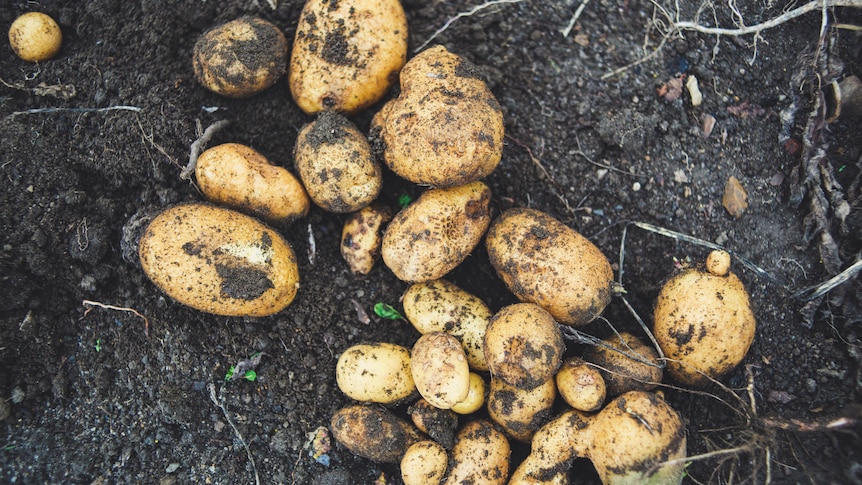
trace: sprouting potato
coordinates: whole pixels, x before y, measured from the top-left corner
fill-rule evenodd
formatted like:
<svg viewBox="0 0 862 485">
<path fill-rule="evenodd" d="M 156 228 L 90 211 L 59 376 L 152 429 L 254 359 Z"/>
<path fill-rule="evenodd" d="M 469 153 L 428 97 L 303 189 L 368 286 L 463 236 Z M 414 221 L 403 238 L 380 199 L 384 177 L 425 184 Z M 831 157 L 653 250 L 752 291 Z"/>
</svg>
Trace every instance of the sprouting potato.
<svg viewBox="0 0 862 485">
<path fill-rule="evenodd" d="M 564 361 L 555 378 L 558 390 L 561 396 L 568 405 L 577 410 L 591 412 L 600 409 L 607 395 L 606 385 L 601 373 L 596 368 L 589 365 L 581 358 L 573 357 Z"/>
<path fill-rule="evenodd" d="M 486 485 L 501 485 L 506 483 L 509 472 L 509 465 L 511 449 L 508 441 L 504 434 L 496 429 L 490 422 L 481 419 L 469 422 L 463 426 L 456 437 L 456 442 L 451 452 L 451 462 L 449 474 L 444 482 L 445 485 L 479 484 Z"/>
<path fill-rule="evenodd" d="M 40 12 L 28 12 L 15 19 L 10 27 L 8 34 L 10 45 L 17 56 L 24 61 L 33 62 L 44 62 L 56 56 L 62 45 L 62 31 L 54 19 L 48 15 Z"/>
<path fill-rule="evenodd" d="M 459 341 L 453 336 L 440 332 L 433 332 L 421 336 L 414 345 L 411 357 L 411 366 L 413 378 L 420 395 L 432 405 L 442 409 L 448 409 L 467 398 L 470 386 L 469 368 L 464 351 Z"/>
<path fill-rule="evenodd" d="M 339 358 L 336 365 L 336 381 L 339 388 L 345 395 L 358 401 L 391 404 L 404 400 L 414 394 L 416 389 L 411 372 L 409 350 L 399 345 L 384 342 L 380 343 L 355 345 L 345 350 Z"/>
<path fill-rule="evenodd" d="M 340 248 L 343 259 L 347 262 L 350 269 L 354 274 L 369 274 L 380 256 L 382 241 L 382 226 L 392 219 L 392 214 L 388 207 L 372 204 L 349 216 L 343 227 Z"/>
<path fill-rule="evenodd" d="M 635 336 L 627 332 L 621 332 L 603 340 L 603 345 L 592 346 L 584 355 L 585 360 L 596 365 L 605 382 L 608 396 L 613 397 L 629 391 L 636 390 L 648 391 L 653 389 L 662 381 L 663 372 L 657 351 L 653 348 L 645 344 Z"/>
<path fill-rule="evenodd" d="M 516 440 L 524 442 L 529 442 L 537 430 L 549 420 L 556 395 L 555 381 L 553 377 L 530 390 L 526 390 L 511 386 L 499 379 L 492 377 L 488 399 L 488 408 L 489 416 L 505 430 L 507 435 Z"/>
<path fill-rule="evenodd" d="M 330 429 L 334 438 L 354 454 L 378 462 L 396 463 L 400 461 L 408 448 L 413 444 L 424 439 L 419 431 L 411 424 L 399 418 L 385 408 L 367 405 L 352 405 L 341 409 L 334 414 L 331 420 Z"/>
<path fill-rule="evenodd" d="M 445 449 L 434 441 L 426 440 L 415 443 L 409 447 L 401 461 L 400 467 L 402 479 L 406 485 L 438 485 L 444 477 L 448 467 L 448 456 Z"/>
</svg>

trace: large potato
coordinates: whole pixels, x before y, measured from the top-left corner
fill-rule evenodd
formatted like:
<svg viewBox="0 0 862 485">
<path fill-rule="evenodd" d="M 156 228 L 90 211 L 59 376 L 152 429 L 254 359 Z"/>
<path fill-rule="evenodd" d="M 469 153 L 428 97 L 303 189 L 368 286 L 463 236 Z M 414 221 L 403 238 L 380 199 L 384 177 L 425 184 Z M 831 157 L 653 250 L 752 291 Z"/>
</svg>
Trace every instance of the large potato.
<svg viewBox="0 0 862 485">
<path fill-rule="evenodd" d="M 372 157 L 371 148 L 366 138 L 355 125 L 342 115 L 326 110 L 314 121 L 304 126 L 300 131 L 296 141 L 295 152 L 295 165 L 309 196 L 319 206 L 328 211 L 338 213 L 355 212 L 369 205 L 379 194 L 382 184 L 382 170 L 379 163 Z"/>
<path fill-rule="evenodd" d="M 584 325 L 599 316 L 611 299 L 613 284 L 613 273 L 609 262 L 599 249 L 586 238 L 546 213 L 526 208 L 513 208 L 504 212 L 491 225 L 486 240 L 490 261 L 507 286 L 521 301 L 535 303 L 548 311 L 558 322 L 570 325 Z"/>
<path fill-rule="evenodd" d="M 382 247 L 382 257 L 384 262 L 400 280 L 408 282 L 420 282 L 439 279 L 460 264 L 478 244 L 490 223 L 490 190 L 483 182 L 475 182 L 468 185 L 443 189 L 432 189 L 424 193 L 412 204 L 398 213 L 390 223 L 384 235 Z"/>
<path fill-rule="evenodd" d="M 139 241 L 139 254 L 142 268 L 153 283 L 174 299 L 197 310 L 225 316 L 264 316 L 273 314 L 287 307 L 293 300 L 299 286 L 299 273 L 294 253 L 288 244 L 278 233 L 249 216 L 230 210 L 202 204 L 183 204 L 167 209 L 152 220 Z"/>
<path fill-rule="evenodd" d="M 380 343 L 355 345 L 345 350 L 339 358 L 336 365 L 336 381 L 339 388 L 345 395 L 358 401 L 388 404 L 396 403 L 410 397 L 416 390 L 411 371 L 409 350 L 399 345 L 384 342 Z"/>
<path fill-rule="evenodd" d="M 505 484 L 508 476 L 511 449 L 507 438 L 490 423 L 483 420 L 477 420 L 466 423 L 456 437 L 456 443 L 451 452 L 450 471 L 444 482 L 445 485 L 461 485 L 465 484 L 498 485 Z"/>
<path fill-rule="evenodd" d="M 400 0 L 354 0 L 350 1 L 308 0 L 300 16 L 290 61 L 289 77 L 291 93 L 296 103 L 309 115 L 328 109 L 349 114 L 358 112 L 379 100 L 396 80 L 398 73 L 405 63 L 407 54 L 407 22 Z"/>
<path fill-rule="evenodd" d="M 441 46 L 436 46 L 422 52 L 407 63 L 401 73 L 401 92 L 398 98 L 387 103 L 374 120 L 374 128 L 382 143 L 385 162 L 396 174 L 414 183 L 440 187 L 458 186 L 480 179 L 492 173 L 501 160 L 504 141 L 504 128 L 501 107 L 472 64 Z"/>
<path fill-rule="evenodd" d="M 284 222 L 307 215 L 310 203 L 302 184 L 285 168 L 271 164 L 268 159 L 254 149 L 244 145 L 233 143 L 227 143 L 207 149 L 198 158 L 195 169 L 195 176 L 202 193 L 212 202 L 241 210 L 274 222 Z"/>
<path fill-rule="evenodd" d="M 364 405 L 352 405 L 341 409 L 334 414 L 331 420 L 330 429 L 334 438 L 354 454 L 378 462 L 385 462 L 396 463 L 400 461 L 407 450 L 411 445 L 423 439 L 421 433 L 411 424 L 401 419 L 384 408 Z"/>
</svg>

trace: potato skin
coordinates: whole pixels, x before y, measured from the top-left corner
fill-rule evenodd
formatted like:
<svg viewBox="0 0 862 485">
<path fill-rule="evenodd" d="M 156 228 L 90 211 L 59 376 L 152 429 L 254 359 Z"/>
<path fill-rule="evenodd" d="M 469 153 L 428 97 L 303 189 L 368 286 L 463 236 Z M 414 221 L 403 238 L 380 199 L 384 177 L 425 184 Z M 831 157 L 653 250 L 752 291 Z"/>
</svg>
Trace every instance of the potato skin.
<svg viewBox="0 0 862 485">
<path fill-rule="evenodd" d="M 661 382 L 663 374 L 657 351 L 653 348 L 645 344 L 635 336 L 626 332 L 620 332 L 619 335 L 612 335 L 602 341 L 611 349 L 603 346 L 594 346 L 585 352 L 584 358 L 597 366 L 605 382 L 608 396 L 614 397 L 629 391 L 639 390 L 644 391 L 652 390 Z M 621 352 L 637 356 L 641 359 L 655 365 L 649 365 L 631 358 Z"/>
<path fill-rule="evenodd" d="M 327 0 L 308 0 L 300 16 L 290 60 L 289 81 L 292 97 L 301 109 L 309 114 L 332 110 L 348 114 L 354 114 L 380 100 L 397 79 L 398 73 L 406 62 L 408 26 L 401 3 L 397 0 L 354 0 L 346 3 Z"/>
<path fill-rule="evenodd" d="M 276 232 L 253 218 L 234 211 L 203 204 L 182 204 L 163 211 L 151 221 L 140 240 L 139 253 L 142 268 L 153 283 L 175 300 L 200 311 L 227 316 L 266 316 L 279 312 L 292 302 L 299 286 L 299 273 L 295 255 L 288 243 Z"/>
<path fill-rule="evenodd" d="M 194 74 L 199 83 L 212 92 L 231 98 L 246 98 L 261 92 L 276 82 L 285 72 L 287 65 L 287 40 L 279 28 L 268 21 L 258 18 L 247 16 L 213 28 L 203 34 L 195 43 L 193 59 Z"/>
<path fill-rule="evenodd" d="M 436 46 L 420 53 L 407 63 L 401 73 L 401 92 L 398 98 L 387 103 L 374 119 L 373 128 L 382 144 L 385 163 L 398 175 L 412 182 L 437 187 L 449 187 L 462 185 L 481 179 L 493 172 L 501 160 L 504 141 L 504 128 L 501 107 L 472 64 L 441 46 Z"/>
<path fill-rule="evenodd" d="M 311 199 L 320 207 L 330 212 L 341 213 L 355 212 L 367 206 L 377 198 L 382 185 L 382 170 L 380 164 L 373 158 L 368 140 L 355 125 L 342 115 L 329 111 L 323 111 L 314 122 L 305 125 L 300 131 L 295 146 L 295 166 Z"/>
<path fill-rule="evenodd" d="M 582 358 L 573 357 L 564 361 L 555 376 L 558 391 L 566 403 L 573 408 L 585 412 L 591 412 L 600 409 L 607 395 L 607 390 L 605 381 L 598 369 L 587 364 Z"/>
<path fill-rule="evenodd" d="M 490 207 L 491 191 L 483 182 L 475 182 L 468 185 L 443 189 L 432 189 L 425 192 L 415 202 L 395 215 L 384 234 L 382 248 L 382 257 L 384 262 L 400 280 L 413 283 L 439 279 L 463 262 L 480 241 L 490 222 Z"/>
<path fill-rule="evenodd" d="M 357 344 L 345 350 L 339 358 L 336 365 L 336 381 L 339 388 L 345 395 L 358 401 L 391 404 L 404 400 L 416 392 L 416 387 L 411 374 L 409 350 L 399 345 L 388 343 Z"/>
<path fill-rule="evenodd" d="M 444 477 L 448 467 L 448 456 L 445 449 L 434 441 L 426 440 L 415 443 L 408 448 L 400 463 L 401 475 L 405 485 L 438 485 Z"/>
<path fill-rule="evenodd" d="M 378 462 L 398 463 L 408 448 L 413 444 L 423 439 L 418 430 L 411 424 L 399 418 L 389 411 L 381 407 L 361 405 L 352 405 L 341 409 L 334 414 L 331 420 L 330 429 L 334 438 L 356 455 Z"/>
<path fill-rule="evenodd" d="M 211 202 L 235 208 L 275 223 L 286 222 L 306 216 L 310 205 L 309 199 L 299 180 L 285 168 L 271 164 L 268 159 L 255 150 L 245 145 L 234 143 L 227 143 L 207 149 L 199 156 L 195 169 L 196 179 L 203 194 Z"/>
<path fill-rule="evenodd" d="M 499 379 L 492 377 L 487 405 L 490 418 L 501 426 L 509 437 L 522 442 L 529 442 L 537 430 L 551 418 L 552 409 L 556 395 L 556 385 L 553 377 L 533 389 L 525 390 L 509 385 Z"/>
<path fill-rule="evenodd" d="M 343 258 L 347 263 L 352 273 L 365 275 L 370 273 L 380 256 L 382 241 L 381 228 L 392 219 L 392 213 L 389 208 L 375 204 L 364 208 L 350 215 L 345 222 L 342 232 L 340 249 Z"/>
<path fill-rule="evenodd" d="M 558 322 L 569 325 L 584 325 L 599 316 L 611 299 L 613 284 L 613 272 L 609 262 L 599 249 L 586 238 L 546 213 L 526 208 L 513 208 L 504 212 L 490 226 L 486 241 L 490 261 L 507 286 L 521 301 L 535 303 L 547 310 Z"/>
<path fill-rule="evenodd" d="M 431 332 L 420 337 L 414 345 L 411 355 L 411 366 L 413 379 L 421 396 L 432 405 L 441 409 L 450 409 L 456 404 L 463 401 L 467 398 L 470 385 L 469 368 L 464 351 L 459 341 L 454 337 L 442 332 Z"/>
<path fill-rule="evenodd" d="M 42 62 L 53 58 L 59 51 L 62 45 L 62 31 L 54 19 L 46 14 L 39 12 L 28 12 L 15 19 L 9 29 L 8 36 L 11 47 L 17 56 L 24 61 L 33 62 Z"/>
<path fill-rule="evenodd" d="M 489 422 L 484 420 L 477 420 L 469 422 L 463 426 L 456 437 L 456 442 L 451 453 L 451 462 L 449 474 L 444 482 L 445 485 L 477 484 L 488 485 L 505 485 L 508 475 L 511 449 L 507 438 Z"/>
</svg>

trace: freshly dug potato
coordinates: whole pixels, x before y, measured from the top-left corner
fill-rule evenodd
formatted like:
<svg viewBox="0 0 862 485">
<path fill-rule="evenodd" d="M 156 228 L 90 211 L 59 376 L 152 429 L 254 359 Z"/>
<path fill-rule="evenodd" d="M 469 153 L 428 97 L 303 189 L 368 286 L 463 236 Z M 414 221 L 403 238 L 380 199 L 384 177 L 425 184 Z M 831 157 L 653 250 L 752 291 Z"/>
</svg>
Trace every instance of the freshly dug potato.
<svg viewBox="0 0 862 485">
<path fill-rule="evenodd" d="M 552 409 L 556 395 L 555 381 L 553 377 L 533 389 L 525 390 L 509 385 L 499 379 L 492 377 L 488 399 L 488 409 L 490 418 L 501 426 L 509 437 L 522 442 L 529 442 L 537 430 L 551 418 Z"/>
<path fill-rule="evenodd" d="M 409 447 L 401 461 L 400 467 L 402 479 L 405 485 L 439 485 L 446 473 L 448 466 L 448 456 L 445 449 L 434 441 L 427 440 L 415 443 Z"/>
<path fill-rule="evenodd" d="M 399 463 L 407 449 L 413 444 L 424 439 L 419 431 L 411 424 L 399 418 L 389 411 L 381 407 L 362 405 L 352 405 L 341 409 L 334 414 L 331 421 L 330 429 L 334 438 L 354 454 L 378 462 Z"/>
<path fill-rule="evenodd" d="M 15 19 L 9 29 L 8 36 L 11 47 L 17 56 L 24 61 L 33 62 L 42 62 L 53 58 L 60 50 L 62 43 L 62 31 L 54 19 L 48 15 L 40 12 L 28 12 Z"/>
<path fill-rule="evenodd" d="M 193 64 L 195 76 L 200 84 L 212 92 L 231 98 L 246 98 L 261 92 L 275 83 L 285 72 L 287 65 L 287 40 L 279 28 L 268 21 L 258 18 L 247 16 L 213 28 L 203 34 L 194 45 Z"/>
<path fill-rule="evenodd" d="M 385 163 L 398 175 L 412 182 L 437 187 L 449 187 L 462 185 L 481 179 L 493 172 L 501 160 L 504 141 L 504 128 L 501 107 L 472 64 L 441 46 L 436 46 L 421 52 L 407 63 L 401 73 L 401 92 L 398 98 L 387 103 L 374 119 L 372 126 L 382 144 Z"/>
<path fill-rule="evenodd" d="M 485 485 L 498 485 L 505 484 L 508 477 L 510 456 L 511 451 L 509 443 L 504 434 L 496 429 L 490 422 L 483 420 L 475 420 L 464 425 L 456 437 L 456 443 L 451 453 L 451 462 L 449 474 L 446 478 L 444 485 L 460 485 L 464 484 Z"/>
<path fill-rule="evenodd" d="M 150 222 L 140 240 L 139 255 L 143 270 L 156 286 L 177 301 L 201 311 L 226 316 L 267 316 L 282 310 L 292 302 L 299 286 L 299 273 L 294 251 L 278 233 L 249 216 L 230 210 L 202 204 L 181 204 L 163 211 Z"/>
<path fill-rule="evenodd" d="M 486 240 L 490 261 L 507 286 L 521 301 L 535 303 L 548 311 L 558 322 L 569 325 L 584 325 L 599 316 L 612 298 L 613 273 L 609 262 L 597 247 L 584 237 L 548 214 L 529 208 L 513 208 L 504 212 L 491 225 Z"/>
<path fill-rule="evenodd" d="M 406 317 L 421 334 L 437 331 L 447 332 L 457 338 L 464 348 L 471 369 L 478 371 L 487 371 L 488 367 L 484 356 L 484 337 L 487 326 L 493 314 L 489 308 L 477 297 L 442 279 L 413 284 L 402 296 L 403 309 Z"/>
<path fill-rule="evenodd" d="M 564 361 L 555 376 L 558 391 L 566 403 L 573 408 L 580 411 L 591 412 L 600 409 L 607 395 L 606 385 L 601 373 L 596 368 L 589 365 L 582 359 L 573 357 Z"/>
<path fill-rule="evenodd" d="M 195 168 L 195 174 L 199 187 L 206 198 L 212 202 L 238 209 L 273 222 L 283 222 L 303 217 L 307 214 L 310 203 L 303 186 L 296 177 L 283 167 L 272 165 L 267 158 L 252 148 L 241 144 L 226 143 L 208 149 L 199 156 Z"/>
<path fill-rule="evenodd" d="M 290 61 L 289 77 L 291 94 L 299 107 L 309 115 L 328 109 L 352 115 L 380 100 L 396 80 L 398 73 L 406 62 L 408 32 L 406 19 L 400 0 L 354 0 L 350 1 L 308 0 L 304 6 L 297 29 Z"/>
<path fill-rule="evenodd" d="M 639 340 L 636 336 L 626 332 L 620 332 L 619 335 L 613 335 L 603 340 L 604 346 L 598 345 L 592 347 L 585 352 L 584 358 L 597 366 L 605 382 L 608 395 L 613 397 L 629 391 L 636 390 L 648 391 L 653 389 L 661 382 L 663 374 L 657 351 Z"/>
<path fill-rule="evenodd" d="M 468 396 L 470 385 L 469 368 L 464 351 L 459 341 L 453 336 L 440 332 L 433 332 L 421 336 L 414 345 L 411 357 L 411 366 L 413 378 L 420 395 L 432 405 L 441 409 L 450 409 L 456 404 L 465 400 Z"/>
<path fill-rule="evenodd" d="M 342 115 L 331 111 L 324 111 L 312 122 L 304 126 L 299 132 L 295 147 L 295 165 L 309 195 L 315 204 L 328 211 L 338 213 L 355 212 L 369 205 L 379 194 L 382 184 L 382 170 L 379 163 L 373 158 L 368 140 L 355 125 Z"/>
<path fill-rule="evenodd" d="M 421 431 L 426 434 L 433 440 L 441 445 L 444 449 L 451 449 L 454 444 L 455 436 L 458 426 L 458 417 L 456 413 L 451 410 L 445 409 L 441 409 L 432 405 L 424 399 L 420 399 L 408 407 L 407 411 L 414 425 Z"/>
<path fill-rule="evenodd" d="M 342 256 L 347 263 L 352 273 L 357 274 L 369 274 L 380 256 L 382 241 L 381 229 L 392 217 L 392 213 L 387 207 L 376 205 L 370 205 L 349 216 L 343 227 L 340 247 Z"/>
<path fill-rule="evenodd" d="M 729 264 L 718 264 L 708 265 L 718 273 L 714 273 L 698 268 L 690 268 L 674 276 L 666 282 L 659 294 L 654 312 L 655 336 L 668 361 L 667 372 L 675 379 L 683 384 L 698 386 L 708 383 L 709 378 L 718 378 L 739 364 L 748 352 L 756 331 L 756 321 L 750 303 L 748 294 L 739 278 L 729 270 Z M 717 253 L 714 258 L 725 258 Z"/>
<path fill-rule="evenodd" d="M 451 410 L 459 414 L 471 414 L 479 410 L 485 402 L 485 395 L 486 389 L 485 380 L 478 374 L 471 372 L 469 389 L 467 398 L 453 406 Z"/>
<path fill-rule="evenodd" d="M 414 202 L 396 215 L 385 231 L 382 246 L 382 257 L 384 262 L 400 280 L 407 282 L 421 282 L 439 279 L 464 261 L 481 239 L 490 222 L 490 190 L 483 182 L 475 182 L 468 185 L 443 189 L 433 189 L 424 193 Z"/>
<path fill-rule="evenodd" d="M 411 372 L 409 350 L 399 345 L 384 343 L 363 344 L 355 345 L 345 350 L 339 358 L 336 365 L 336 378 L 339 389 L 347 396 L 358 401 L 388 404 L 396 403 L 409 397 L 415 393 L 416 389 Z"/>
<path fill-rule="evenodd" d="M 569 410 L 548 422 L 537 431 L 532 438 L 530 454 L 517 468 L 510 479 L 509 485 L 569 485 L 567 474 L 572 463 L 576 458 L 587 456 L 589 440 L 582 438 L 578 439 L 577 434 L 583 429 L 588 429 L 593 417 L 576 410 Z"/>
<path fill-rule="evenodd" d="M 497 378 L 510 385 L 527 391 L 543 384 L 553 377 L 561 363 L 561 356 L 565 349 L 561 333 L 557 324 L 548 312 L 535 304 L 521 303 L 505 307 L 493 316 L 487 328 L 484 345 L 485 358 L 493 378 Z"/>
</svg>

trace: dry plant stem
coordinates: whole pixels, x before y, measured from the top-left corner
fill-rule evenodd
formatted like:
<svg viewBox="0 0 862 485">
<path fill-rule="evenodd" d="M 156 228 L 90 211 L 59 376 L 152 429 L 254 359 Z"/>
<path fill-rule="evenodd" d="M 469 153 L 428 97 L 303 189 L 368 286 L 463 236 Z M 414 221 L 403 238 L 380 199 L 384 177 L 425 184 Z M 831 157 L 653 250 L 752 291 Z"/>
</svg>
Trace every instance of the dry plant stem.
<svg viewBox="0 0 862 485">
<path fill-rule="evenodd" d="M 260 485 L 260 477 L 253 456 L 247 443 L 242 435 L 231 419 L 221 398 L 216 396 L 215 384 L 209 382 L 208 386 L 211 400 L 222 412 L 225 418 L 228 422 L 243 446 L 247 454 L 247 456 L 252 466 L 255 476 L 255 481 L 256 485 Z"/>
<path fill-rule="evenodd" d="M 568 37 L 568 36 L 590 0 L 583 0 L 573 15 L 566 27 L 560 31 L 564 38 Z"/>
<path fill-rule="evenodd" d="M 92 306 L 98 307 L 111 310 L 123 311 L 132 313 L 137 316 L 144 320 L 144 331 L 146 337 L 150 334 L 148 332 L 149 328 L 149 322 L 147 318 L 143 315 L 137 311 L 131 308 L 125 307 L 121 307 L 110 305 L 105 304 L 95 301 L 85 300 L 81 303 L 87 308 L 84 313 L 85 317 L 92 310 Z"/>
<path fill-rule="evenodd" d="M 201 136 L 193 142 L 190 148 L 190 154 L 189 161 L 186 167 L 181 172 L 179 177 L 183 180 L 190 180 L 192 174 L 195 170 L 197 160 L 203 150 L 203 148 L 217 132 L 231 123 L 227 120 L 221 120 L 208 126 Z"/>
<path fill-rule="evenodd" d="M 449 28 L 454 22 L 461 18 L 471 16 L 484 9 L 495 5 L 502 4 L 520 3 L 525 0 L 493 0 L 474 7 L 468 11 L 459 13 L 455 16 L 448 19 L 444 25 L 436 31 L 424 42 L 414 50 L 414 53 L 418 53 L 422 50 L 439 35 Z"/>
<path fill-rule="evenodd" d="M 629 311 L 637 321 L 650 340 L 658 355 L 659 363 L 658 367 L 664 369 L 666 366 L 666 357 L 653 334 L 643 320 L 631 305 L 625 297 L 620 294 L 619 297 Z"/>
<path fill-rule="evenodd" d="M 97 113 L 118 110 L 140 112 L 141 108 L 133 106 L 120 105 L 102 108 L 40 108 L 14 112 L 9 115 L 11 117 L 22 115 L 63 112 L 82 113 Z"/>
<path fill-rule="evenodd" d="M 792 296 L 803 301 L 810 301 L 820 297 L 840 285 L 852 279 L 858 273 L 862 270 L 862 258 L 840 273 L 826 281 L 818 285 L 808 287 L 796 292 Z"/>
</svg>

